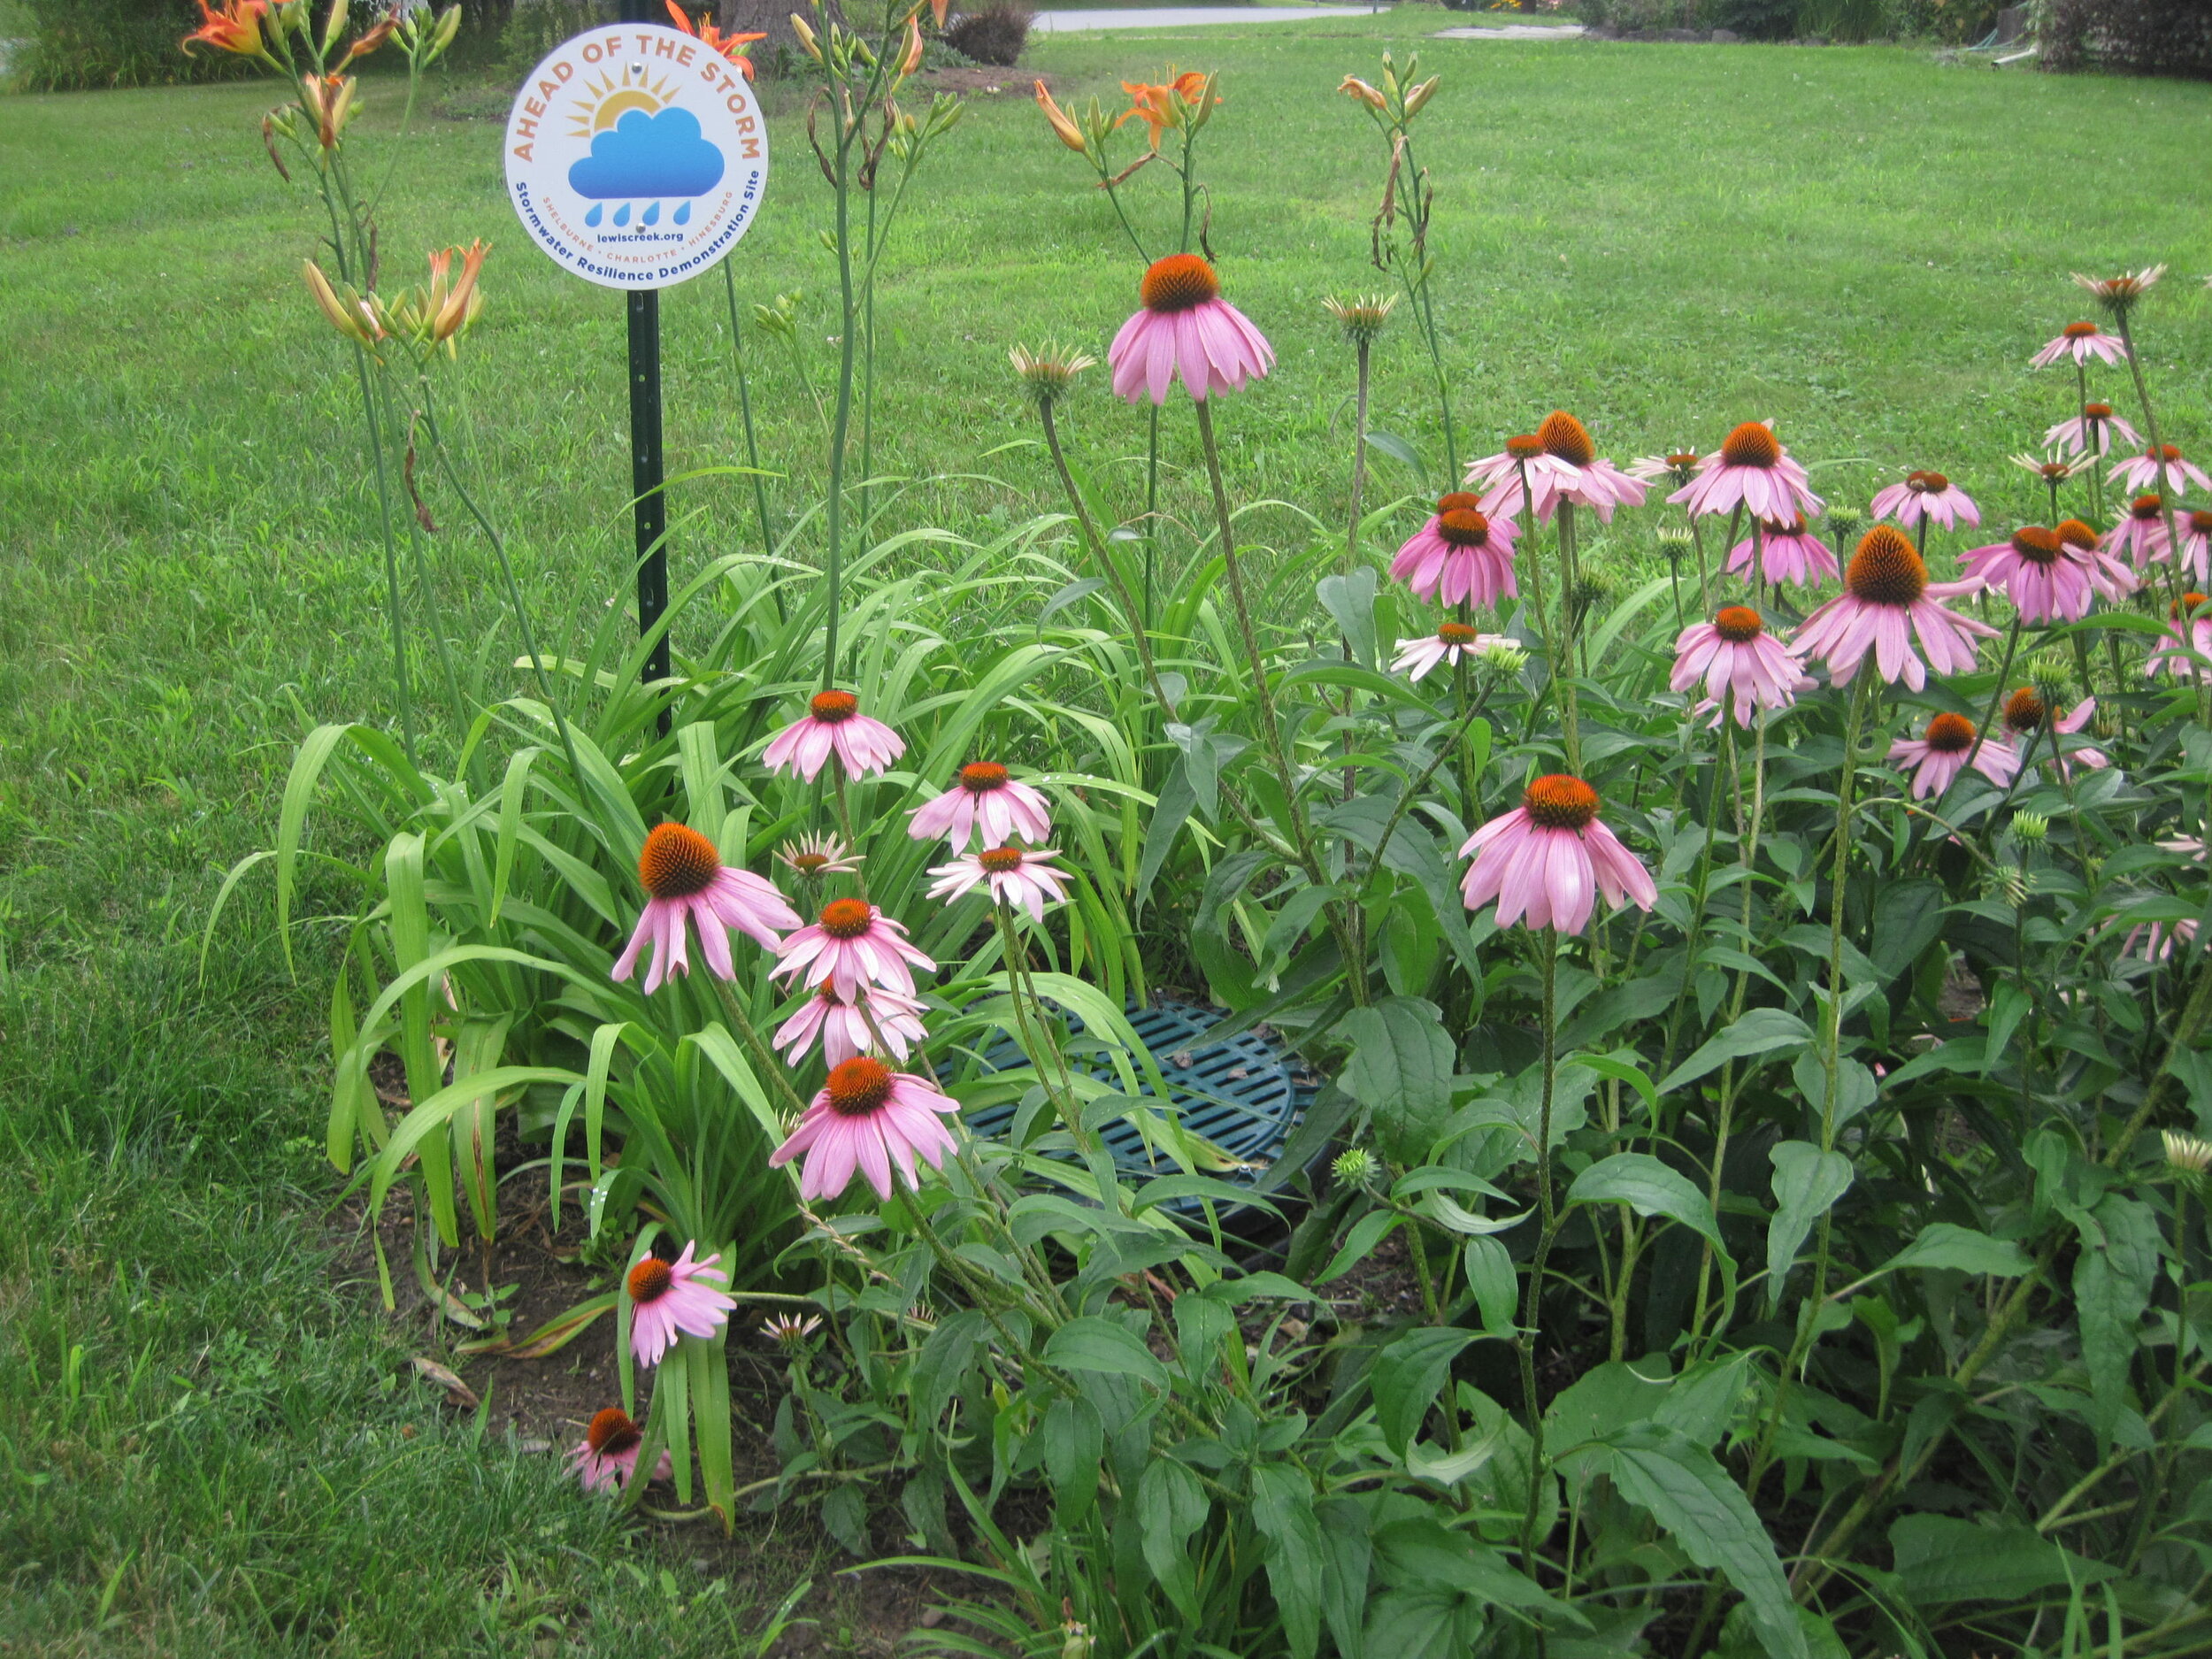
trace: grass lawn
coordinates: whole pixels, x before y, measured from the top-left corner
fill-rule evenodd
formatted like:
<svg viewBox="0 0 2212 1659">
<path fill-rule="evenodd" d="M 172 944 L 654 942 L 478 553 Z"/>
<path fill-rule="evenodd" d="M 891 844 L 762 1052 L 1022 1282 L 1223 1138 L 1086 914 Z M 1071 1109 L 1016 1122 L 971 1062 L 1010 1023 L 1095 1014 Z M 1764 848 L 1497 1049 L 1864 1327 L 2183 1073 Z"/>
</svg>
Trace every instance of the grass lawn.
<svg viewBox="0 0 2212 1659">
<path fill-rule="evenodd" d="M 199 968 L 200 933 L 222 868 L 273 837 L 276 789 L 306 724 L 387 711 L 379 562 L 342 357 L 296 280 L 315 227 L 258 150 L 261 87 L 0 100 L 0 1654 L 733 1653 L 796 1576 L 838 1566 L 802 1528 L 729 1552 L 697 1532 L 640 1539 L 565 1484 L 553 1461 L 446 1409 L 406 1368 L 442 1339 L 380 1320 L 330 1214 L 340 1187 L 320 1156 L 329 925 L 303 928 L 296 983 L 270 938 L 265 887 L 249 885 Z M 1427 35 L 1471 18 L 1412 7 L 1377 18 L 1052 40 L 1033 55 L 1066 103 L 1174 64 L 1219 68 L 1226 99 L 1208 134 L 1212 231 L 1228 293 L 1274 340 L 1280 368 L 1223 417 L 1236 483 L 1334 516 L 1344 491 L 1348 366 L 1319 298 L 1362 286 L 1382 155 L 1366 119 L 1332 88 L 1387 46 L 1447 76 L 1423 127 L 1463 446 L 1479 454 L 1557 404 L 1577 411 L 1616 457 L 1713 441 L 1740 419 L 1772 417 L 1824 490 L 1848 501 L 1902 466 L 1942 467 L 2001 518 L 2037 502 L 2006 459 L 2060 415 L 2070 388 L 2024 371 L 2029 352 L 2078 312 L 2067 271 L 2175 263 L 2142 327 L 2169 434 L 2192 452 L 2211 441 L 2212 88 L 1947 68 L 1913 51 L 1434 42 Z M 879 471 L 993 475 L 916 488 L 894 517 L 971 531 L 1056 504 L 1026 434 L 1004 353 L 1049 336 L 1102 348 L 1132 303 L 1137 264 L 1079 161 L 1051 142 L 1026 96 L 1026 64 L 938 152 L 899 232 L 879 303 Z M 621 303 L 532 253 L 502 201 L 496 92 L 448 88 L 402 154 L 381 246 L 396 271 L 426 246 L 489 236 L 488 309 L 457 372 L 475 464 L 549 632 L 596 614 L 626 565 Z M 778 512 L 794 513 L 818 489 L 815 388 L 831 367 L 819 180 L 784 108 L 768 211 L 732 262 L 742 304 L 797 292 L 803 361 L 758 350 L 755 384 Z M 710 275 L 665 303 L 670 471 L 729 462 L 739 452 L 723 282 Z M 515 643 L 457 510 L 434 496 L 446 613 L 480 683 L 503 689 Z M 1379 349 L 1376 424 L 1440 451 L 1414 339 L 1401 328 Z M 741 544 L 750 495 L 724 483 L 679 491 L 679 562 Z M 1070 422 L 1095 462 L 1142 450 L 1142 423 L 1091 386 Z M 811 1601 L 828 1652 L 871 1652 L 842 1587 Z M 1644 559 L 1647 525 L 1622 534 L 1599 562 Z M 376 83 L 365 122 L 395 125 L 397 86 Z M 1141 177 L 1136 199 L 1164 224 L 1167 179 Z M 358 895 L 326 888 L 319 913 L 345 915 Z M 1168 423 L 1168 458 L 1190 460 L 1188 431 Z"/>
</svg>

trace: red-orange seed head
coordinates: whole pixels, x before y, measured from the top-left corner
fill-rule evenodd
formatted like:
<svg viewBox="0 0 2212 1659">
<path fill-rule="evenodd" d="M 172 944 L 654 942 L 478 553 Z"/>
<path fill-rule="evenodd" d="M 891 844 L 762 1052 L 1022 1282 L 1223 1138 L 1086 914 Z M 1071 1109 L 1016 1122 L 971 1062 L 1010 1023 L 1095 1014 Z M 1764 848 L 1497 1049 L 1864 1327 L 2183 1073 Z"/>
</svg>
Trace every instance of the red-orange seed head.
<svg viewBox="0 0 2212 1659">
<path fill-rule="evenodd" d="M 1141 282 L 1141 301 L 1146 310 L 1161 314 L 1180 313 L 1219 298 L 1219 282 L 1210 265 L 1197 255 L 1180 253 L 1160 258 L 1148 268 Z"/>
<path fill-rule="evenodd" d="M 647 836 L 639 861 L 640 880 L 655 899 L 678 899 L 697 895 L 710 886 L 721 869 L 720 857 L 713 843 L 703 835 L 684 825 L 668 821 L 657 826 Z"/>
<path fill-rule="evenodd" d="M 1568 774 L 1550 774 L 1538 778 L 1527 787 L 1524 804 L 1532 820 L 1545 829 L 1581 831 L 1595 819 L 1599 808 L 1599 795 L 1587 783 Z"/>
</svg>

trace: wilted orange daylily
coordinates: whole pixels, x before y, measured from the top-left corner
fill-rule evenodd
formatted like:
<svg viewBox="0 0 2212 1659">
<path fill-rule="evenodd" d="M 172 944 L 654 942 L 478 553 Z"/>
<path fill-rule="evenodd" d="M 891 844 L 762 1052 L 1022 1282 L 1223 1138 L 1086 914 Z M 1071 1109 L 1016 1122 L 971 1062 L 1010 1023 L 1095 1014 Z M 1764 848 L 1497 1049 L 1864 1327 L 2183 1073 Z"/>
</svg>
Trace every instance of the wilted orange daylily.
<svg viewBox="0 0 2212 1659">
<path fill-rule="evenodd" d="M 204 20 L 202 27 L 181 41 L 182 49 L 188 53 L 196 42 L 234 55 L 267 57 L 261 27 L 269 9 L 265 0 L 232 0 L 220 11 L 210 5 L 207 0 L 198 0 Z"/>
<path fill-rule="evenodd" d="M 318 142 L 326 151 L 335 148 L 343 129 L 353 115 L 357 85 L 353 77 L 335 74 L 324 77 L 306 76 L 301 81 L 303 101 L 318 126 Z"/>
<path fill-rule="evenodd" d="M 342 68 L 377 50 L 389 39 L 396 28 L 400 19 L 400 6 L 395 5 L 376 23 L 351 43 L 342 64 Z"/>
<path fill-rule="evenodd" d="M 1341 93 L 1356 97 L 1374 110 L 1380 111 L 1386 107 L 1386 99 L 1381 91 L 1356 76 L 1347 75 L 1337 89 Z"/>
<path fill-rule="evenodd" d="M 725 34 L 704 13 L 695 25 L 675 0 L 666 0 L 667 10 L 676 27 L 697 39 L 736 66 L 749 81 L 753 78 L 754 70 L 744 47 L 766 36 L 761 32 Z"/>
<path fill-rule="evenodd" d="M 1073 119 L 1054 99 L 1043 81 L 1040 79 L 1033 81 L 1036 99 L 1056 136 L 1068 148 L 1079 153 L 1086 153 L 1087 148 L 1084 134 Z"/>
</svg>

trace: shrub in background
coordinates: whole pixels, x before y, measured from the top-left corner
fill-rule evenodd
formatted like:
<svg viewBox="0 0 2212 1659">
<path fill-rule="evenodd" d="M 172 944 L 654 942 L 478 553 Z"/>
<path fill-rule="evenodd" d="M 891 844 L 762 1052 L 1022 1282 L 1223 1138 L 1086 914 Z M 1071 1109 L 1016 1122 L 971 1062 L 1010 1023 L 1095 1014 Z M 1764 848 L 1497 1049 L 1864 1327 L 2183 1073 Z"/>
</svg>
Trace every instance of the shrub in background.
<svg viewBox="0 0 2212 1659">
<path fill-rule="evenodd" d="M 211 50 L 187 56 L 178 44 L 201 20 L 192 0 L 24 0 L 32 32 L 14 81 L 25 90 L 53 91 L 174 83 L 236 78 L 242 73 L 237 59 Z"/>
<path fill-rule="evenodd" d="M 998 4 L 957 17 L 944 31 L 944 39 L 957 50 L 978 64 L 1010 67 L 1017 63 L 1024 49 L 1034 13 L 1025 6 Z"/>
<path fill-rule="evenodd" d="M 1798 31 L 1799 0 L 1717 0 L 1707 10 L 1706 21 L 1710 27 L 1727 29 L 1747 40 L 1773 41 L 1792 38 Z"/>
<path fill-rule="evenodd" d="M 1803 0 L 1797 22 L 1803 34 L 1820 35 L 1837 42 L 1861 42 L 1892 33 L 1892 6 L 1889 0 Z"/>
<path fill-rule="evenodd" d="M 2098 67 L 2130 73 L 2212 79 L 2212 10 L 2200 0 L 2052 0 L 2040 37 L 2043 66 L 2058 72 Z"/>
</svg>

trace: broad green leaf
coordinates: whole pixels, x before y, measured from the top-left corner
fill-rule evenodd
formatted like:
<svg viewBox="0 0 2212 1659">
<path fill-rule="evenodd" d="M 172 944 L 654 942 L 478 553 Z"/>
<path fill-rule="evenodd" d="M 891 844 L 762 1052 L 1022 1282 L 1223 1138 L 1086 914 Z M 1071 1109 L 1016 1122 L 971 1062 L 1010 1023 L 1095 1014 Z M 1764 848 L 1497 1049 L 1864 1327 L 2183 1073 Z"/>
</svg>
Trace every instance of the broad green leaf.
<svg viewBox="0 0 2212 1659">
<path fill-rule="evenodd" d="M 1056 1514 L 1064 1525 L 1080 1525 L 1094 1503 L 1104 1444 L 1103 1424 L 1096 1407 L 1087 1397 L 1056 1398 L 1046 1411 L 1038 1432 L 1044 1466 L 1051 1483 Z"/>
<path fill-rule="evenodd" d="M 1477 1338 L 1474 1332 L 1455 1327 L 1422 1327 L 1407 1332 L 1384 1348 L 1376 1359 L 1370 1377 L 1379 1428 L 1393 1452 L 1402 1457 L 1446 1382 L 1455 1358 Z"/>
<path fill-rule="evenodd" d="M 1586 1617 L 1571 1606 L 1557 1601 L 1492 1549 L 1467 1532 L 1451 1530 L 1434 1519 L 1415 1518 L 1395 1522 L 1375 1533 L 1375 1547 L 1386 1577 L 1397 1587 L 1455 1594 L 1517 1613 L 1524 1609 L 1542 1613 L 1547 1622 L 1589 1628 Z"/>
<path fill-rule="evenodd" d="M 1210 1504 L 1196 1477 L 1189 1468 L 1170 1457 L 1152 1457 L 1146 1464 L 1138 1486 L 1136 1505 L 1144 1558 L 1164 1592 L 1186 1617 L 1195 1622 L 1199 1617 L 1194 1568 L 1186 1540 L 1204 1523 Z"/>
<path fill-rule="evenodd" d="M 1939 1515 L 1916 1514 L 1901 1517 L 1889 1529 L 1895 1569 L 1902 1592 L 1918 1607 L 1932 1608 L 1963 1601 L 1997 1601 L 2009 1602 L 2073 1584 L 2088 1584 L 2114 1576 L 2115 1567 L 2076 1555 L 2019 1523 L 1988 1525 Z"/>
<path fill-rule="evenodd" d="M 1163 1363 L 1128 1329 L 1107 1318 L 1087 1315 L 1070 1321 L 1051 1334 L 1043 1350 L 1046 1362 L 1067 1369 L 1133 1376 L 1165 1389 L 1170 1377 Z"/>
<path fill-rule="evenodd" d="M 1382 1149 L 1393 1161 L 1411 1165 L 1425 1160 L 1448 1118 L 1454 1067 L 1453 1046 L 1436 1006 L 1422 999 L 1390 995 L 1366 1008 L 1355 1010 L 1345 1020 L 1345 1032 L 1354 1051 L 1339 1083 L 1371 1111 Z"/>
<path fill-rule="evenodd" d="M 1774 1167 L 1771 1186 L 1778 1207 L 1769 1225 L 1767 1243 L 1767 1302 L 1770 1311 L 1777 1308 L 1797 1250 L 1819 1217 L 1826 1213 L 1850 1186 L 1854 1176 L 1850 1160 L 1840 1152 L 1825 1151 L 1809 1142 L 1793 1141 L 1779 1143 L 1769 1151 Z"/>
<path fill-rule="evenodd" d="M 1510 1338 L 1517 1330 L 1518 1279 L 1509 1255 L 1503 1244 L 1492 1236 L 1469 1239 L 1463 1254 L 1468 1284 L 1475 1297 L 1486 1335 Z"/>
<path fill-rule="evenodd" d="M 1269 1581 L 1294 1659 L 1313 1659 L 1319 1644 L 1324 1548 L 1309 1477 L 1294 1464 L 1270 1462 L 1251 1470 L 1251 1509 L 1253 1519 L 1265 1542 L 1264 1555 Z"/>
<path fill-rule="evenodd" d="M 1973 1274 L 2013 1278 L 2028 1272 L 2033 1263 L 2018 1244 L 1997 1239 L 1955 1224 L 1936 1221 L 1924 1227 L 1914 1241 L 1878 1271 L 1884 1272 L 1909 1268 L 1950 1269 Z"/>
<path fill-rule="evenodd" d="M 1716 1070 L 1728 1061 L 1755 1056 L 1811 1041 L 1812 1033 L 1801 1018 L 1784 1010 L 1768 1008 L 1749 1010 L 1741 1018 L 1706 1041 L 1658 1085 L 1661 1094 L 1670 1094 Z"/>
<path fill-rule="evenodd" d="M 1584 1170 L 1569 1187 L 1566 1204 L 1624 1202 L 1644 1217 L 1661 1214 L 1691 1227 L 1712 1243 L 1718 1256 L 1729 1257 L 1709 1200 L 1685 1177 L 1647 1153 L 1617 1153 Z"/>
<path fill-rule="evenodd" d="M 2128 1402 L 2128 1379 L 2139 1339 L 2139 1328 L 2156 1277 L 2162 1246 L 2160 1225 L 2149 1207 L 2116 1193 L 2107 1194 L 2089 1214 L 2093 1225 L 2080 1228 L 2083 1248 L 2078 1259 L 2072 1284 L 2085 1366 L 2089 1375 L 2093 1403 L 2092 1422 L 2102 1440 L 2108 1443 Z"/>
</svg>

